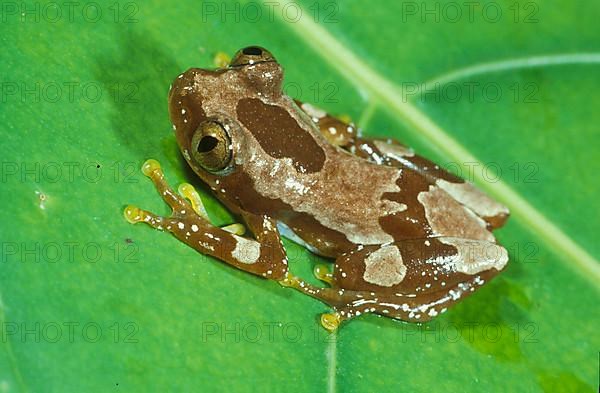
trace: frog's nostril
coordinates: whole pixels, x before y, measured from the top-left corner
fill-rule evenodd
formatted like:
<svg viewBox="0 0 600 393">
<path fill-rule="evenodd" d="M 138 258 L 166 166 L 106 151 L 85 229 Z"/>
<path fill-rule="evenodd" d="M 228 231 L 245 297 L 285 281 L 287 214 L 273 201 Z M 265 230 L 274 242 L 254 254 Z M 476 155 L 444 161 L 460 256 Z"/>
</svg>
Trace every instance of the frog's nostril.
<svg viewBox="0 0 600 393">
<path fill-rule="evenodd" d="M 200 141 L 198 144 L 197 149 L 198 153 L 204 153 L 208 152 L 212 150 L 216 147 L 218 143 L 218 139 L 212 136 L 204 136 Z"/>
<path fill-rule="evenodd" d="M 254 56 L 258 56 L 262 55 L 263 52 L 261 48 L 256 46 L 249 46 L 251 47 L 247 47 L 242 50 L 243 54 L 248 55 Z"/>
</svg>

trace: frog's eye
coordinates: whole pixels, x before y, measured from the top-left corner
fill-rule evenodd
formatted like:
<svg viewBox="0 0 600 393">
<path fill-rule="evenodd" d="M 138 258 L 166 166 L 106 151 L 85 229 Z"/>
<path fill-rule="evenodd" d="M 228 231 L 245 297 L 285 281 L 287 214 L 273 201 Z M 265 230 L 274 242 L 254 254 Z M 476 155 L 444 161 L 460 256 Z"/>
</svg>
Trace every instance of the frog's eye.
<svg viewBox="0 0 600 393">
<path fill-rule="evenodd" d="M 249 46 L 238 51 L 232 60 L 230 64 L 231 67 L 234 67 L 246 65 L 250 65 L 258 63 L 271 61 L 275 61 L 275 59 L 271 53 L 267 50 L 261 47 L 257 46 Z"/>
<path fill-rule="evenodd" d="M 199 164 L 206 170 L 210 172 L 217 172 L 226 168 L 230 163 L 232 159 L 232 148 L 230 138 L 222 124 L 213 120 L 207 120 L 200 124 L 193 135 L 191 145 L 192 155 L 195 161 Z"/>
</svg>

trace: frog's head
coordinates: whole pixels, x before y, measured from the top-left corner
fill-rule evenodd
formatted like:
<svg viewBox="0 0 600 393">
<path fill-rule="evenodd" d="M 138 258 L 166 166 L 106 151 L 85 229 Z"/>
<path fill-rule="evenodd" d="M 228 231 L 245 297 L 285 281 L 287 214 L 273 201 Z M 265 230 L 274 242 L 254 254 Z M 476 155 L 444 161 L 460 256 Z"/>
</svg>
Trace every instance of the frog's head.
<svg viewBox="0 0 600 393">
<path fill-rule="evenodd" d="M 241 139 L 243 132 L 238 116 L 238 103 L 245 98 L 261 98 L 271 101 L 277 101 L 281 96 L 281 84 L 283 77 L 282 69 L 270 52 L 261 47 L 254 46 L 244 48 L 238 51 L 227 67 L 211 70 L 192 68 L 176 78 L 169 93 L 169 108 L 170 116 L 180 149 L 191 167 L 203 178 L 205 173 L 220 174 L 232 170 L 233 160 L 234 138 Z"/>
<path fill-rule="evenodd" d="M 180 149 L 192 169 L 207 183 L 217 191 L 234 195 L 232 182 L 257 184 L 265 178 L 263 171 L 270 171 L 269 166 L 283 167 L 289 164 L 290 170 L 302 173 L 315 172 L 323 166 L 324 152 L 315 140 L 315 135 L 320 135 L 316 127 L 291 99 L 282 93 L 283 70 L 270 52 L 262 48 L 254 46 L 239 50 L 228 66 L 214 70 L 194 68 L 188 70 L 176 79 L 169 94 L 169 111 Z M 236 185 L 238 194 L 247 190 L 239 190 L 240 185 Z"/>
</svg>

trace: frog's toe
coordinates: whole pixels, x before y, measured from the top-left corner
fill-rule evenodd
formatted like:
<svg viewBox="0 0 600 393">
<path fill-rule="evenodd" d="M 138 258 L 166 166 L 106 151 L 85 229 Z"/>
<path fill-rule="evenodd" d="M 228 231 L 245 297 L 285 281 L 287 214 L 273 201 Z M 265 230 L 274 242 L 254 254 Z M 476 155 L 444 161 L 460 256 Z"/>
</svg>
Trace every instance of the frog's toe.
<svg viewBox="0 0 600 393">
<path fill-rule="evenodd" d="M 178 191 L 180 195 L 189 200 L 192 205 L 193 210 L 200 216 L 206 220 L 210 222 L 210 220 L 204 205 L 197 191 L 191 184 L 187 183 L 183 183 L 178 187 Z"/>
<path fill-rule="evenodd" d="M 124 209 L 123 213 L 125 218 L 129 223 L 134 224 L 143 221 L 143 216 L 142 209 L 138 208 L 137 206 L 129 205 Z"/>
<path fill-rule="evenodd" d="M 331 285 L 333 284 L 333 275 L 329 269 L 329 266 L 328 266 L 324 264 L 319 264 L 314 267 L 313 272 L 316 278 Z"/>
<path fill-rule="evenodd" d="M 128 205 L 124 210 L 124 216 L 127 221 L 133 224 L 140 222 L 143 222 L 157 229 L 163 230 L 164 217 L 158 216 L 153 213 L 132 205 Z"/>
<path fill-rule="evenodd" d="M 170 187 L 166 181 L 160 165 L 155 159 L 147 159 L 142 166 L 142 170 L 143 174 L 150 178 L 164 202 L 168 204 L 174 211 L 185 211 L 189 206 L 185 200 L 176 193 Z"/>
<path fill-rule="evenodd" d="M 157 160 L 151 159 L 147 159 L 143 164 L 141 169 L 143 174 L 149 177 L 151 177 L 155 175 L 162 175 L 162 170 L 160 164 Z"/>
<path fill-rule="evenodd" d="M 337 312 L 333 312 L 335 313 L 325 313 L 321 315 L 320 320 L 321 324 L 327 331 L 332 332 L 336 331 L 343 319 L 339 313 Z"/>
<path fill-rule="evenodd" d="M 193 210 L 201 217 L 207 221 L 211 222 L 206 209 L 197 190 L 189 183 L 183 183 L 178 187 L 178 191 L 180 195 L 189 200 L 192 205 Z M 228 232 L 240 236 L 245 233 L 245 227 L 241 224 L 235 223 L 220 228 Z"/>
<path fill-rule="evenodd" d="M 236 235 L 241 236 L 245 233 L 246 229 L 244 225 L 239 223 L 235 223 L 233 224 L 227 225 L 220 228 L 228 232 Z"/>
<path fill-rule="evenodd" d="M 223 68 L 228 67 L 231 61 L 231 57 L 227 54 L 223 52 L 218 52 L 215 56 L 213 60 L 213 64 L 217 67 L 219 68 Z"/>
</svg>

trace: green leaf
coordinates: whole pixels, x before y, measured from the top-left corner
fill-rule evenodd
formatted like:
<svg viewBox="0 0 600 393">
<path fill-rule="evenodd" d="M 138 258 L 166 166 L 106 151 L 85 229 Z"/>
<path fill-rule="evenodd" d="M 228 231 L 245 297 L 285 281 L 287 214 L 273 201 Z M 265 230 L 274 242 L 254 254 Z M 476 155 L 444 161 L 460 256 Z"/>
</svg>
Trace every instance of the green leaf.
<svg viewBox="0 0 600 393">
<path fill-rule="evenodd" d="M 297 3 L 181 1 L 171 7 L 154 0 L 141 3 L 97 3 L 101 16 L 82 3 L 70 13 L 61 3 L 27 3 L 27 12 L 3 3 L 1 33 L 3 74 L 0 117 L 2 144 L 0 235 L 0 390 L 9 392 L 66 391 L 399 391 L 592 391 L 597 388 L 599 272 L 598 172 L 600 53 L 597 19 L 600 5 L 588 2 L 480 2 L 471 12 L 460 2 L 427 3 L 418 2 L 302 1 Z M 128 202 L 159 212 L 168 212 L 139 168 L 146 158 L 159 159 L 171 184 L 189 181 L 201 187 L 181 159 L 167 119 L 166 97 L 170 82 L 188 67 L 211 67 L 216 52 L 230 53 L 253 43 L 269 48 L 286 69 L 286 91 L 295 97 L 356 120 L 367 135 L 393 137 L 414 146 L 417 151 L 474 181 L 510 207 L 513 215 L 497 237 L 511 251 L 509 268 L 482 290 L 432 322 L 419 326 L 371 316 L 357 318 L 329 337 L 316 320 L 328 307 L 279 285 L 254 278 L 197 253 L 170 236 L 143 226 L 131 226 L 121 216 Z M 285 242 L 294 272 L 310 279 L 312 266 L 321 260 L 292 242 Z M 220 224 L 233 222 L 234 218 L 204 190 L 210 214 Z M 423 95 L 413 92 L 423 82 L 434 91 Z"/>
</svg>

